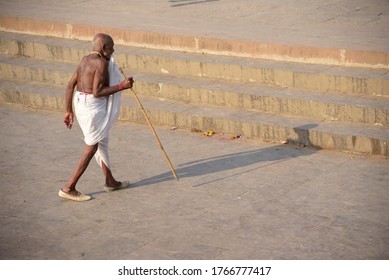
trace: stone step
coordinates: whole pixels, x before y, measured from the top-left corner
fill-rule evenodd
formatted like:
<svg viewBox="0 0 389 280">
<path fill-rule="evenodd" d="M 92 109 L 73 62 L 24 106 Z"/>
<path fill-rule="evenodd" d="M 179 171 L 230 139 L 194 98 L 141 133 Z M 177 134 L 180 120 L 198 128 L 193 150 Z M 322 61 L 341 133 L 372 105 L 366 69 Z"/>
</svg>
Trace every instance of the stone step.
<svg viewBox="0 0 389 280">
<path fill-rule="evenodd" d="M 274 86 L 323 92 L 335 92 L 356 95 L 389 96 L 389 69 L 352 68 L 347 67 L 297 63 L 227 56 L 220 56 L 179 52 L 115 45 L 116 52 L 115 57 L 118 65 L 125 69 L 135 72 L 159 73 L 193 77 L 202 77 L 247 83 L 264 86 Z M 0 32 L 0 53 L 4 54 L 15 55 L 65 62 L 78 63 L 82 57 L 90 52 L 91 46 L 90 42 L 58 38 L 4 32 Z"/>
<path fill-rule="evenodd" d="M 374 96 L 345 95 L 275 87 L 268 87 L 206 79 L 190 78 L 137 72 L 135 76 L 137 81 L 136 90 L 145 95 L 152 97 L 175 100 L 188 103 L 226 107 L 279 114 L 285 116 L 301 116 L 314 119 L 383 125 L 389 125 L 389 98 L 385 98 Z"/>
<path fill-rule="evenodd" d="M 155 98 L 197 104 L 201 106 L 216 106 L 279 114 L 283 116 L 302 116 L 320 121 L 325 120 L 372 124 L 389 126 L 389 98 L 373 96 L 358 96 L 323 93 L 275 87 L 267 87 L 201 78 L 180 77 L 171 75 L 143 73 L 134 73 L 136 81 L 135 90 L 142 95 Z M 25 81 L 31 81 L 62 86 L 66 86 L 73 72 L 76 68 L 76 64 L 53 61 L 47 61 L 23 57 L 0 55 L 0 71 L 3 79 Z"/>
<path fill-rule="evenodd" d="M 284 117 L 274 114 L 231 108 L 204 106 L 176 101 L 145 97 L 141 96 L 142 104 L 150 118 L 153 125 L 175 127 L 188 130 L 207 131 L 211 129 L 217 133 L 224 133 L 228 135 L 235 135 L 240 134 L 244 137 L 256 139 L 263 141 L 279 142 L 287 140 L 292 143 L 320 149 L 327 149 L 357 153 L 382 155 L 389 156 L 389 130 L 379 126 L 326 121 L 320 121 L 299 117 Z M 0 80 L 0 103 L 14 103 L 41 109 L 64 110 L 64 88 L 60 86 L 29 82 Z M 142 112 L 138 107 L 136 101 L 128 92 L 123 92 L 120 119 L 133 122 L 146 123 Z"/>
<path fill-rule="evenodd" d="M 180 51 L 224 55 L 239 57 L 261 58 L 281 61 L 283 62 L 287 61 L 331 65 L 342 65 L 356 67 L 379 68 L 384 68 L 389 69 L 389 52 L 380 50 L 362 50 L 350 48 L 338 48 L 298 45 L 283 44 L 256 40 L 252 41 L 232 39 L 224 39 L 200 36 L 181 35 L 135 30 L 127 28 L 110 28 L 104 23 L 100 26 L 82 23 L 73 23 L 33 18 L 30 15 L 27 19 L 22 16 L 16 17 L 0 15 L 0 30 L 44 36 L 51 36 L 63 38 L 79 39 L 89 41 L 98 33 L 107 33 L 114 37 L 116 42 L 123 45 Z"/>
</svg>

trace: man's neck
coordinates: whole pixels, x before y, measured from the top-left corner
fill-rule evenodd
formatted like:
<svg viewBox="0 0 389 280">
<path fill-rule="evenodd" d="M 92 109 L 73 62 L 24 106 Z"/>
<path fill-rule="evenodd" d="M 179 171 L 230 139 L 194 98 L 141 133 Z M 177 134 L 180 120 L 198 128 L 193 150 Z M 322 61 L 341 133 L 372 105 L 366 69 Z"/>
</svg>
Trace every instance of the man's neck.
<svg viewBox="0 0 389 280">
<path fill-rule="evenodd" d="M 97 54 L 101 59 L 102 57 L 102 56 L 99 52 L 95 51 L 93 51 L 89 54 Z"/>
</svg>

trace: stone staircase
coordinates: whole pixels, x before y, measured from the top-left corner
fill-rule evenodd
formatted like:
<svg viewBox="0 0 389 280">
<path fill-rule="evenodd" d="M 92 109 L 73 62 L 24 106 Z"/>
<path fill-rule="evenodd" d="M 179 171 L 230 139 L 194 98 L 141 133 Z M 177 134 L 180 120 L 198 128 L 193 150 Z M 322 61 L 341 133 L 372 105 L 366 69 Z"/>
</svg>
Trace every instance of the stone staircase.
<svg viewBox="0 0 389 280">
<path fill-rule="evenodd" d="M 115 44 L 115 59 L 126 74 L 135 76 L 135 89 L 154 125 L 176 127 L 183 129 L 207 131 L 211 129 L 217 133 L 236 134 L 263 141 L 280 142 L 284 141 L 309 147 L 366 154 L 389 155 L 389 69 L 367 67 L 361 68 L 309 63 L 289 62 L 232 56 L 163 50 L 156 48 L 144 48 Z M 5 103 L 15 103 L 38 108 L 64 111 L 65 87 L 81 58 L 90 52 L 91 45 L 88 41 L 2 31 L 0 35 L 0 102 Z M 120 119 L 127 121 L 145 123 L 144 116 L 129 92 L 124 92 Z"/>
</svg>

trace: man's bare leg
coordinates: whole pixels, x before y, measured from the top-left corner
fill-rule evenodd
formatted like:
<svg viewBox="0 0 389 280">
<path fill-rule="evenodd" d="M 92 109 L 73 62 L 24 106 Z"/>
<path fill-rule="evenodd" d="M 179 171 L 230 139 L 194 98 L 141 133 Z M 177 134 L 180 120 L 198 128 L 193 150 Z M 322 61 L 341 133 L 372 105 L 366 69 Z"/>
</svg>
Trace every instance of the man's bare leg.
<svg viewBox="0 0 389 280">
<path fill-rule="evenodd" d="M 76 185 L 78 181 L 82 175 L 84 173 L 90 162 L 97 150 L 98 146 L 98 144 L 92 146 L 86 145 L 86 146 L 80 160 L 79 161 L 73 174 L 73 175 L 66 185 L 62 188 L 62 191 L 71 195 L 77 196 L 79 194 L 77 190 L 76 189 Z"/>
<path fill-rule="evenodd" d="M 111 188 L 119 188 L 121 186 L 121 182 L 115 180 L 110 169 L 102 162 L 102 169 L 104 174 L 106 178 L 106 185 Z"/>
</svg>

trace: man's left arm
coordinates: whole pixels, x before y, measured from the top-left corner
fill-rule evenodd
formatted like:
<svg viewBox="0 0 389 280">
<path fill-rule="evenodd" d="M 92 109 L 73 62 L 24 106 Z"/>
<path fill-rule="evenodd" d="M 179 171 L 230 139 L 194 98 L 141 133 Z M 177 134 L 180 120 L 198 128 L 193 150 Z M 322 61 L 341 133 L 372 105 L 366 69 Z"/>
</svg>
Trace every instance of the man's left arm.
<svg viewBox="0 0 389 280">
<path fill-rule="evenodd" d="M 77 69 L 73 74 L 67 86 L 66 91 L 66 95 L 65 99 L 66 105 L 66 110 L 64 118 L 64 122 L 67 128 L 71 129 L 73 122 L 74 115 L 73 110 L 73 95 L 75 87 L 77 84 L 77 77 L 78 67 Z"/>
</svg>

